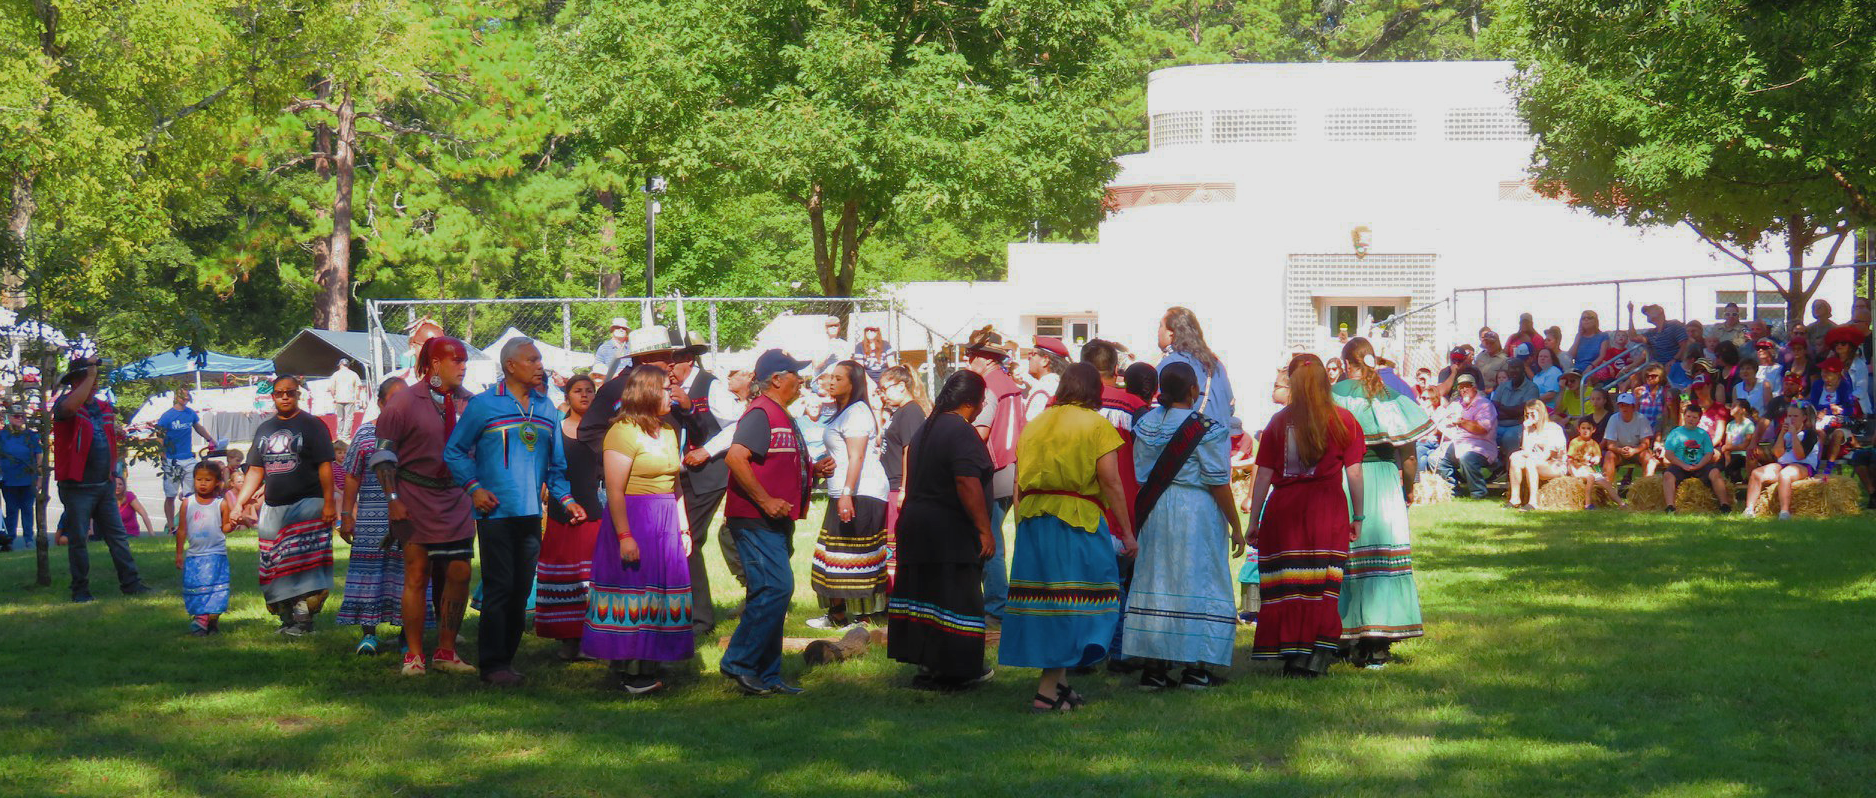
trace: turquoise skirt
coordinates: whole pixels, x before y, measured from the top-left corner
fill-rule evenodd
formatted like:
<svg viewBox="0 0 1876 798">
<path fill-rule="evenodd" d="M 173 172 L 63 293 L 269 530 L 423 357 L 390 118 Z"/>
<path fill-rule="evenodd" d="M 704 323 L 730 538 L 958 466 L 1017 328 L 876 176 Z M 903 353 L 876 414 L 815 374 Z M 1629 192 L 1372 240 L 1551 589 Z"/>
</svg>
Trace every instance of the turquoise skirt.
<svg viewBox="0 0 1876 798">
<path fill-rule="evenodd" d="M 1017 525 L 998 660 L 1001 665 L 1049 669 L 1083 667 L 1106 659 L 1119 621 L 1120 605 L 1119 573 L 1112 540 L 1104 521 L 1096 532 L 1080 530 L 1049 514 L 1021 520 Z"/>
</svg>

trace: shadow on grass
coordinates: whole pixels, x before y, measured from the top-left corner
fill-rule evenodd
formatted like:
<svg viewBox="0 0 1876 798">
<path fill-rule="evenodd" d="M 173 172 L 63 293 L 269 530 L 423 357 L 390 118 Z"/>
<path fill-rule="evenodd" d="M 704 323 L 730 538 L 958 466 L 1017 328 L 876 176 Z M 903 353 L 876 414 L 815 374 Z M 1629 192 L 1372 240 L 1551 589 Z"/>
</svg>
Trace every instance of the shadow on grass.
<svg viewBox="0 0 1876 798">
<path fill-rule="evenodd" d="M 1004 668 L 988 688 L 947 697 L 905 690 L 910 675 L 876 649 L 859 661 L 800 675 L 810 694 L 794 698 L 740 699 L 715 675 L 715 640 L 670 694 L 638 700 L 600 688 L 605 666 L 554 664 L 549 643 L 529 638 L 519 663 L 533 683 L 513 694 L 485 691 L 470 677 L 399 678 L 393 653 L 370 660 L 351 656 L 352 634 L 330 629 L 302 642 L 277 639 L 250 582 L 240 579 L 226 637 L 187 639 L 173 572 L 153 544 L 138 544 L 138 556 L 165 594 L 71 606 L 51 592 L 11 594 L 0 608 L 0 672 L 20 688 L 0 710 L 10 740 L 0 755 L 8 794 L 799 795 L 838 798 L 918 793 L 945 795 L 1486 795 L 1862 793 L 1872 765 L 1870 647 L 1861 632 L 1876 604 L 1863 522 L 1763 523 L 1605 514 L 1523 515 L 1467 505 L 1416 510 L 1418 567 L 1430 638 L 1401 645 L 1402 663 L 1381 672 L 1347 672 L 1312 681 L 1281 680 L 1248 659 L 1248 629 L 1229 685 L 1209 693 L 1135 693 L 1131 680 L 1096 674 L 1075 679 L 1096 701 L 1072 717 L 1033 717 L 1022 711 L 1036 672 Z M 0 561 L 0 585 L 24 582 L 31 559 Z M 251 543 L 234 551 L 236 574 L 252 574 Z M 803 584 L 792 620 L 816 612 Z"/>
</svg>

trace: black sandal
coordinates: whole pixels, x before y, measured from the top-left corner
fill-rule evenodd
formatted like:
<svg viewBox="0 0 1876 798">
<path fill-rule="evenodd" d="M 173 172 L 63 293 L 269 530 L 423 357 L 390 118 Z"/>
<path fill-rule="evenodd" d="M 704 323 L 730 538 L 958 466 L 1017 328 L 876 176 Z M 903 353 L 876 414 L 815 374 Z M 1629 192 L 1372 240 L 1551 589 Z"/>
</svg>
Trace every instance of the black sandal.
<svg viewBox="0 0 1876 798">
<path fill-rule="evenodd" d="M 1072 709 L 1082 707 L 1086 702 L 1086 698 L 1071 687 L 1065 682 L 1058 682 L 1057 697 Z"/>
<path fill-rule="evenodd" d="M 1041 714 L 1055 712 L 1071 711 L 1074 707 L 1068 703 L 1067 697 L 1058 692 L 1058 696 L 1052 700 L 1039 693 L 1035 694 L 1032 699 L 1032 705 L 1030 709 L 1032 713 Z M 1049 706 L 1036 706 L 1034 702 L 1040 702 Z"/>
</svg>

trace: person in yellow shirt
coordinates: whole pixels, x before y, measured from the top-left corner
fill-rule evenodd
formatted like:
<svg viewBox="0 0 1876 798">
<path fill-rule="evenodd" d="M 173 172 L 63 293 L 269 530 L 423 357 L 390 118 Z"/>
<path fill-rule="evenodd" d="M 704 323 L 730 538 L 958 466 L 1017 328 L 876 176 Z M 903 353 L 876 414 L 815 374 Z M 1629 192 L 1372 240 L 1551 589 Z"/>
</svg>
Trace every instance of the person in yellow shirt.
<svg viewBox="0 0 1876 798">
<path fill-rule="evenodd" d="M 1016 536 L 999 658 L 999 664 L 1043 669 L 1031 707 L 1038 712 L 1074 710 L 1086 700 L 1062 680 L 1067 669 L 1095 664 L 1105 658 L 1113 641 L 1120 610 L 1119 572 L 1115 554 L 1130 557 L 1138 550 L 1121 485 L 1118 454 L 1123 441 L 1111 422 L 1101 416 L 1101 382 L 1093 366 L 1075 363 L 1063 374 L 1054 403 L 1026 425 L 1016 451 Z M 1119 529 L 1110 534 L 1103 508 L 1113 508 Z"/>
</svg>

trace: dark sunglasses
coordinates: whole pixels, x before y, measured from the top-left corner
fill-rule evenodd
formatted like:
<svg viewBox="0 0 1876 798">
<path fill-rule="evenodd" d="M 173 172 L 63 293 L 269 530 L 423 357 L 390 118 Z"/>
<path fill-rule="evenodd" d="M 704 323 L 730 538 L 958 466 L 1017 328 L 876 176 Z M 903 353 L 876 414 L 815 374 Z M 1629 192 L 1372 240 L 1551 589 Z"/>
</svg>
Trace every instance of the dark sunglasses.
<svg viewBox="0 0 1876 798">
<path fill-rule="evenodd" d="M 301 392 L 298 390 L 290 390 L 286 391 L 277 391 L 273 392 L 274 396 L 279 397 L 298 398 Z"/>
</svg>

